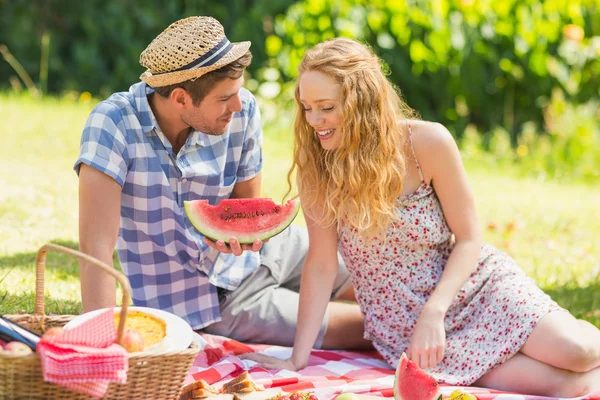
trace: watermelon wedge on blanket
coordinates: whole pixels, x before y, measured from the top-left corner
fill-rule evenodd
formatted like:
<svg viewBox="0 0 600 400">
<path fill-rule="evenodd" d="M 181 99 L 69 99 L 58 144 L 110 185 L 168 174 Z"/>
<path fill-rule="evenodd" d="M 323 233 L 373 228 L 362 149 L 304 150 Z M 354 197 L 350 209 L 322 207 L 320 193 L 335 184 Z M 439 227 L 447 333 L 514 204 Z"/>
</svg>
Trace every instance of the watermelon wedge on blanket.
<svg viewBox="0 0 600 400">
<path fill-rule="evenodd" d="M 394 389 L 394 396 L 395 400 L 441 400 L 442 396 L 440 392 L 440 387 L 436 380 L 420 368 L 416 363 L 409 360 L 403 352 L 395 374 Z"/>
<path fill-rule="evenodd" d="M 291 224 L 297 215 L 300 207 L 299 199 L 290 200 L 284 205 L 278 205 L 269 198 L 249 198 L 245 199 L 225 199 L 215 206 L 211 206 L 207 200 L 197 200 L 184 202 L 185 211 L 193 226 L 202 234 L 213 241 L 222 240 L 228 244 L 231 237 L 236 237 L 241 244 L 252 244 L 256 239 L 265 240 L 278 234 Z"/>
</svg>

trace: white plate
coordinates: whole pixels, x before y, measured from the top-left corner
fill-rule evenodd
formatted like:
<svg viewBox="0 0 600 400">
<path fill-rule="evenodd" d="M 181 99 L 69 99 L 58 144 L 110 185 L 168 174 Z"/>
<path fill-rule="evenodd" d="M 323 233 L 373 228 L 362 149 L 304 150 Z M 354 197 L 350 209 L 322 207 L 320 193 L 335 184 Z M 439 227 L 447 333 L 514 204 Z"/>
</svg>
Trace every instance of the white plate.
<svg viewBox="0 0 600 400">
<path fill-rule="evenodd" d="M 166 335 L 163 340 L 145 349 L 141 352 L 130 354 L 138 354 L 150 352 L 173 352 L 182 351 L 188 348 L 192 342 L 193 335 L 193 331 L 190 325 L 183 319 L 169 312 L 157 309 L 146 307 L 138 307 L 130 306 L 127 310 L 136 311 L 141 311 L 161 319 L 166 323 Z M 64 327 L 65 330 L 71 329 L 90 319 L 107 309 L 99 309 L 78 316 L 67 323 Z M 120 307 L 116 307 L 113 309 L 116 313 L 120 312 Z"/>
</svg>

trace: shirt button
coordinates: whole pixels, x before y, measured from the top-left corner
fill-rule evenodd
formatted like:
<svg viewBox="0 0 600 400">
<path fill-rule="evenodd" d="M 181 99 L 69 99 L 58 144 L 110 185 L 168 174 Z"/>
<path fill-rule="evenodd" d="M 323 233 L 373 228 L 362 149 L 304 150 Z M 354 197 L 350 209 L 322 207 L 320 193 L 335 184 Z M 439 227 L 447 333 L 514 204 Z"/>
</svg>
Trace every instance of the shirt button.
<svg viewBox="0 0 600 400">
<path fill-rule="evenodd" d="M 181 183 L 186 183 L 187 182 L 187 178 L 183 178 L 181 181 L 183 182 Z"/>
</svg>

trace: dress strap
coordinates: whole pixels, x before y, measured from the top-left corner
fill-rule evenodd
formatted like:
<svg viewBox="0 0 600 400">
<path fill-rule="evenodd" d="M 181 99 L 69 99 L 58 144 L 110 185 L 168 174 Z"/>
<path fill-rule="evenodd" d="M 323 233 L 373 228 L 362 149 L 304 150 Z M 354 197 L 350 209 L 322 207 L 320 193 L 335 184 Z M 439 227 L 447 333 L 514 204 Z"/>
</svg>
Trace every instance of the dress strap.
<svg viewBox="0 0 600 400">
<path fill-rule="evenodd" d="M 407 121 L 407 128 L 409 139 L 411 151 L 413 155 L 418 172 L 421 179 L 421 182 L 424 183 L 425 181 L 421 168 L 415 153 L 412 138 L 412 133 L 411 128 L 410 121 Z"/>
</svg>

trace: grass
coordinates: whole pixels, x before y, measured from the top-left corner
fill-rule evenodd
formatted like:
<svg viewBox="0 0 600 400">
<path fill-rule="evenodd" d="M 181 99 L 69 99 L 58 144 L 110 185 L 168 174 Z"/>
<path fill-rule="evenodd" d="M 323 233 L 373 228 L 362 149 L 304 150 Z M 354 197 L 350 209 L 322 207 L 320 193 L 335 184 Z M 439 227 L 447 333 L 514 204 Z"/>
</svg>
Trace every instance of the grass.
<svg viewBox="0 0 600 400">
<path fill-rule="evenodd" d="M 0 119 L 5 127 L 10 127 L 0 149 L 0 276 L 0 314 L 33 312 L 35 251 L 44 243 L 53 242 L 77 249 L 77 177 L 71 168 L 78 152 L 80 133 L 93 103 L 51 98 L 36 100 L 14 95 L 0 94 Z M 509 171 L 484 170 L 473 161 L 466 165 L 471 180 L 486 241 L 509 253 L 546 292 L 575 315 L 600 326 L 600 246 L 593 246 L 600 234 L 600 192 L 592 185 L 538 181 L 517 177 Z M 81 309 L 77 261 L 67 256 L 50 253 L 47 262 L 46 285 L 46 312 L 62 314 L 79 313 Z M 285 175 L 290 164 L 291 142 L 291 126 L 276 126 L 267 122 L 265 130 L 265 161 L 263 173 L 263 195 L 280 200 L 286 190 Z"/>
</svg>

